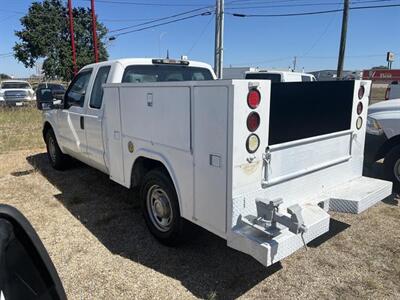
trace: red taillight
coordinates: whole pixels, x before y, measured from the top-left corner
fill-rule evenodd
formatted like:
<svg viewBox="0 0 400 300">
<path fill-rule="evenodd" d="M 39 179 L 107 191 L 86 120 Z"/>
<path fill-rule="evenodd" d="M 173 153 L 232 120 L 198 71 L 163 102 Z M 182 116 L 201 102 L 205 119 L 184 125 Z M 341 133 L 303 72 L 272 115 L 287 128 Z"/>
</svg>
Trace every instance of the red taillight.
<svg viewBox="0 0 400 300">
<path fill-rule="evenodd" d="M 362 102 L 359 102 L 357 106 L 357 114 L 360 115 L 363 111 L 363 106 Z"/>
<path fill-rule="evenodd" d="M 389 100 L 390 92 L 391 88 L 390 87 L 386 89 L 385 96 L 385 100 Z"/>
<path fill-rule="evenodd" d="M 364 86 L 360 86 L 359 90 L 358 91 L 358 98 L 361 100 L 363 97 L 365 93 L 365 89 Z"/>
<path fill-rule="evenodd" d="M 251 89 L 253 90 L 250 90 L 247 96 L 247 102 L 249 107 L 253 109 L 257 108 L 259 106 L 261 98 L 260 92 L 256 89 Z"/>
<path fill-rule="evenodd" d="M 260 115 L 256 112 L 252 112 L 248 115 L 247 122 L 247 127 L 250 132 L 254 132 L 259 127 L 260 123 Z"/>
</svg>

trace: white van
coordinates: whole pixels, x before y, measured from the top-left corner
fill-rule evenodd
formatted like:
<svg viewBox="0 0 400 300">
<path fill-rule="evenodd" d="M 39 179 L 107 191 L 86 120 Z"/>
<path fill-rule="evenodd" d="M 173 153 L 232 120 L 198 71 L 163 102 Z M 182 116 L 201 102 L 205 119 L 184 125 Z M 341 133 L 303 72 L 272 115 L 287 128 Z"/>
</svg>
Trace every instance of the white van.
<svg viewBox="0 0 400 300">
<path fill-rule="evenodd" d="M 245 79 L 260 79 L 271 80 L 272 83 L 277 82 L 305 82 L 316 81 L 315 75 L 299 72 L 284 71 L 270 70 L 257 70 L 259 71 L 250 72 L 246 72 L 245 77 Z"/>
</svg>

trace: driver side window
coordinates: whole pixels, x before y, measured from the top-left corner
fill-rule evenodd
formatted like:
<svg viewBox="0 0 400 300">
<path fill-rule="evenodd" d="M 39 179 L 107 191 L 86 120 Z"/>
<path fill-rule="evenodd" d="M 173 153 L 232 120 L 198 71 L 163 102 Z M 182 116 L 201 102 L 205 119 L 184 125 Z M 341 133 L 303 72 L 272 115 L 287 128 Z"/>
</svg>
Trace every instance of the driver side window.
<svg viewBox="0 0 400 300">
<path fill-rule="evenodd" d="M 75 77 L 68 90 L 66 94 L 66 105 L 67 107 L 74 106 L 78 106 L 83 107 L 86 93 L 89 81 L 91 76 L 92 70 L 90 69 L 91 70 L 86 70 L 80 73 Z"/>
</svg>

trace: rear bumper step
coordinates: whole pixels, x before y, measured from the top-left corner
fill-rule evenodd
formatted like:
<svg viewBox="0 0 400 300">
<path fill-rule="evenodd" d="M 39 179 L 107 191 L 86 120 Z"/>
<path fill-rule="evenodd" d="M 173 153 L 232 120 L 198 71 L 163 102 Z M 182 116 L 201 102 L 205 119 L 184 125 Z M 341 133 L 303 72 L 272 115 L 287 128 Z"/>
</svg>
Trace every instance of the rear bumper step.
<svg viewBox="0 0 400 300">
<path fill-rule="evenodd" d="M 331 210 L 350 213 L 360 213 L 392 194 L 392 183 L 387 181 L 361 176 L 325 192 L 310 203 L 300 205 L 302 217 L 304 224 L 307 229 L 303 234 L 303 240 L 301 235 L 290 232 L 288 227 L 280 226 L 279 231 L 277 235 L 271 234 L 271 232 L 256 223 L 249 222 L 247 217 L 239 213 L 239 217 L 236 224 L 230 231 L 227 237 L 227 245 L 232 248 L 248 254 L 253 257 L 265 266 L 269 266 L 283 259 L 304 246 L 303 242 L 308 243 L 323 234 L 329 231 L 330 216 L 326 211 L 329 201 L 329 207 Z"/>
<path fill-rule="evenodd" d="M 252 256 L 265 266 L 269 266 L 291 254 L 303 246 L 302 238 L 300 234 L 295 234 L 289 231 L 288 228 L 282 230 L 280 234 L 272 238 L 268 233 L 264 233 L 259 229 L 253 227 L 245 223 L 240 223 L 234 227 L 227 241 L 227 246 L 248 254 Z M 304 241 L 307 243 L 312 240 L 328 231 L 329 231 L 329 222 L 330 218 L 328 213 L 316 205 L 303 205 L 302 210 L 303 220 L 308 230 L 303 235 Z"/>
<path fill-rule="evenodd" d="M 327 197 L 330 198 L 330 210 L 340 212 L 359 214 L 360 213 L 392 194 L 392 183 L 387 181 L 367 177 L 361 176 L 331 190 L 326 193 Z"/>
</svg>

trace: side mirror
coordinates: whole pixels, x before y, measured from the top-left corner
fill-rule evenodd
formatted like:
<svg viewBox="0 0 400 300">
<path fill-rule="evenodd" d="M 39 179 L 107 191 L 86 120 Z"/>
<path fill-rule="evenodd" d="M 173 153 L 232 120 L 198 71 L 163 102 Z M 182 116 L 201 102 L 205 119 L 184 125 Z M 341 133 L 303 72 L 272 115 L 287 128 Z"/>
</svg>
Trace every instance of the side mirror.
<svg viewBox="0 0 400 300">
<path fill-rule="evenodd" d="M 21 299 L 47 299 L 62 300 L 66 299 L 66 294 L 56 270 L 46 250 L 37 234 L 27 219 L 16 209 L 10 206 L 1 204 L 0 207 L 0 298 L 8 300 Z"/>
<path fill-rule="evenodd" d="M 47 110 L 52 109 L 53 99 L 53 95 L 51 89 L 39 89 L 36 95 L 37 105 L 38 109 L 43 110 Z"/>
</svg>

